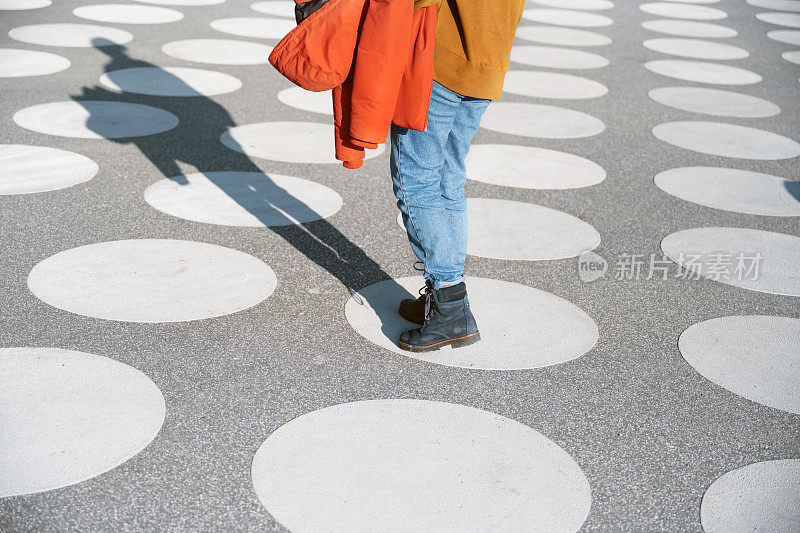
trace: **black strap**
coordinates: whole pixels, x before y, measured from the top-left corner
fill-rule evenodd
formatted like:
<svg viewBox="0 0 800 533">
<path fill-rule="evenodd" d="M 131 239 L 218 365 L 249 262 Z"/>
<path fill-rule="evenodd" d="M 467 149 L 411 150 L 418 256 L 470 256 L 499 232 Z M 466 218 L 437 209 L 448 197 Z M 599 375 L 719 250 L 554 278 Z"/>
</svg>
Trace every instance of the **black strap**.
<svg viewBox="0 0 800 533">
<path fill-rule="evenodd" d="M 301 3 L 295 5 L 295 15 L 296 21 L 298 25 L 315 11 L 320 8 L 330 0 L 311 0 L 307 2 Z"/>
</svg>

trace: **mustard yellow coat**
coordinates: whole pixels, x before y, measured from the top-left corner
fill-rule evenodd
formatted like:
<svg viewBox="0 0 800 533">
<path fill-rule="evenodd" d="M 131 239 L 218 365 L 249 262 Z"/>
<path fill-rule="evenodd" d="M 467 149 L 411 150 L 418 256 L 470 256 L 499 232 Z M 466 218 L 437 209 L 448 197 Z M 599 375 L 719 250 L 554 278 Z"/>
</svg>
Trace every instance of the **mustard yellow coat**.
<svg viewBox="0 0 800 533">
<path fill-rule="evenodd" d="M 510 52 L 517 28 L 522 16 L 525 0 L 439 0 L 433 79 L 457 93 L 478 98 L 500 99 L 504 78 L 510 63 Z M 434 4 L 438 0 L 415 0 L 415 8 Z"/>
</svg>

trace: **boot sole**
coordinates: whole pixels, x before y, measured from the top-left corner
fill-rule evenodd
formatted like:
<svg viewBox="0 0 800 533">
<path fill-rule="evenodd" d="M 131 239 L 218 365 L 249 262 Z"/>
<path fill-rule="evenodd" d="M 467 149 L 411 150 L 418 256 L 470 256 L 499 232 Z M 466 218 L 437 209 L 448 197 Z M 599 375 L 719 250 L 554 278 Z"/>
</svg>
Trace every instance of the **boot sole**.
<svg viewBox="0 0 800 533">
<path fill-rule="evenodd" d="M 476 331 L 475 333 L 462 337 L 447 340 L 425 346 L 414 346 L 408 345 L 400 341 L 398 343 L 399 347 L 404 350 L 414 352 L 425 352 L 434 351 L 448 345 L 454 348 L 467 346 L 475 343 L 481 340 L 479 332 Z"/>
</svg>

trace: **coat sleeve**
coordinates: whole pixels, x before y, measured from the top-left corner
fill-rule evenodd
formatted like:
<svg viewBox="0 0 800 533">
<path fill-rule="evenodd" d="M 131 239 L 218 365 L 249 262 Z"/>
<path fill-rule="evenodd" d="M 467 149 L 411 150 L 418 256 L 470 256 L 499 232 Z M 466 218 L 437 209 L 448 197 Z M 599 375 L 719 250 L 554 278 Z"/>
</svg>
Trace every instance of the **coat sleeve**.
<svg viewBox="0 0 800 533">
<path fill-rule="evenodd" d="M 411 43 L 412 48 L 400 87 L 400 90 L 392 122 L 398 126 L 425 132 L 433 80 L 433 65 L 437 19 L 437 13 L 435 1 L 430 6 L 416 9 L 413 14 Z"/>
<path fill-rule="evenodd" d="M 382 143 L 386 140 L 396 105 L 401 83 L 411 49 L 413 2 L 409 0 L 370 0 L 361 29 L 353 66 L 353 70 L 349 134 L 356 143 L 372 144 Z"/>
<path fill-rule="evenodd" d="M 365 157 L 365 147 L 354 144 L 349 133 L 351 109 L 352 81 L 352 76 L 349 76 L 342 85 L 334 88 L 332 92 L 334 119 L 334 136 L 335 158 L 343 162 L 344 168 L 355 169 L 361 166 Z"/>
</svg>

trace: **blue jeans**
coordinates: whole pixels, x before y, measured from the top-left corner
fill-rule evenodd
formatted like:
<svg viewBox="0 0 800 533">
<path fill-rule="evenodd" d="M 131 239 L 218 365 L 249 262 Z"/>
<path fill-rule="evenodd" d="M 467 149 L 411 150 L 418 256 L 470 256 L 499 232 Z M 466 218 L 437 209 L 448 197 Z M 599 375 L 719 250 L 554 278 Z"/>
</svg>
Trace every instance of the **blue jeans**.
<svg viewBox="0 0 800 533">
<path fill-rule="evenodd" d="M 463 271 L 467 248 L 467 213 L 464 187 L 466 180 L 465 158 L 478 128 L 482 116 L 490 101 L 461 95 L 434 81 L 428 113 L 427 128 L 422 132 L 392 125 L 390 166 L 394 190 L 413 252 L 424 265 L 424 278 L 432 283 L 434 289 L 457 284 L 465 280 Z"/>
</svg>

